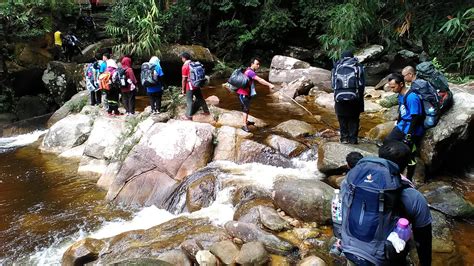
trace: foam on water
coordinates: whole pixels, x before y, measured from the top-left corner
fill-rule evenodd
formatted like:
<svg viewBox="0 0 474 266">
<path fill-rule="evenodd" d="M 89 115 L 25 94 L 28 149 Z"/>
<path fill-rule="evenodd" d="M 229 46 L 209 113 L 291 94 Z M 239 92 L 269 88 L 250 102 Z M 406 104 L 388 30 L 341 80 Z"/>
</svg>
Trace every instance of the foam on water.
<svg viewBox="0 0 474 266">
<path fill-rule="evenodd" d="M 26 134 L 15 136 L 14 137 L 0 138 L 0 149 L 9 149 L 19 147 L 26 146 L 33 143 L 38 140 L 41 136 L 47 132 L 47 130 L 40 131 L 38 130 L 33 132 Z"/>
</svg>

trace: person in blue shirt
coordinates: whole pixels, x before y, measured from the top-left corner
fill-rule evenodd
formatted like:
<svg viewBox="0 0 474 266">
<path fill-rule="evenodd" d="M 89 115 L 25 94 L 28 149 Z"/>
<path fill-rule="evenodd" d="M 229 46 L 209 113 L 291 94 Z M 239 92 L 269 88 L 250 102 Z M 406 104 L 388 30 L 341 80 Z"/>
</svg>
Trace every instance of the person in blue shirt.
<svg viewBox="0 0 474 266">
<path fill-rule="evenodd" d="M 154 75 L 153 79 L 160 80 L 157 84 L 157 85 L 151 87 L 147 87 L 147 93 L 150 99 L 150 103 L 152 114 L 157 114 L 160 112 L 162 95 L 163 95 L 163 84 L 161 80 L 164 75 L 163 71 L 161 67 L 159 58 L 155 56 L 154 56 L 150 59 L 149 63 L 152 65 L 153 71 L 153 75 Z"/>
<path fill-rule="evenodd" d="M 409 88 L 405 85 L 405 81 L 403 76 L 397 73 L 390 75 L 388 79 L 389 81 L 389 86 L 393 92 L 398 93 L 399 110 L 399 114 L 396 126 L 386 138 L 385 141 L 392 140 L 400 141 L 408 145 L 411 150 L 411 157 L 407 169 L 407 177 L 411 181 L 415 172 L 416 162 L 415 157 L 419 143 L 424 133 L 423 120 L 423 108 L 421 100 L 415 93 L 411 93 Z"/>
</svg>

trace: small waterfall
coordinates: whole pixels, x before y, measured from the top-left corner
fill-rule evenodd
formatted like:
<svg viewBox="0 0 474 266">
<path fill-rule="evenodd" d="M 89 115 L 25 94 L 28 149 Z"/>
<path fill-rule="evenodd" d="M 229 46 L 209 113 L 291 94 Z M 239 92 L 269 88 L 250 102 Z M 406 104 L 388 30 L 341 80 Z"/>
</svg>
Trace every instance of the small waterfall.
<svg viewBox="0 0 474 266">
<path fill-rule="evenodd" d="M 13 149 L 24 146 L 26 146 L 35 142 L 43 135 L 48 131 L 44 130 L 40 131 L 38 130 L 27 134 L 20 135 L 12 137 L 0 138 L 0 153 L 6 152 Z"/>
</svg>

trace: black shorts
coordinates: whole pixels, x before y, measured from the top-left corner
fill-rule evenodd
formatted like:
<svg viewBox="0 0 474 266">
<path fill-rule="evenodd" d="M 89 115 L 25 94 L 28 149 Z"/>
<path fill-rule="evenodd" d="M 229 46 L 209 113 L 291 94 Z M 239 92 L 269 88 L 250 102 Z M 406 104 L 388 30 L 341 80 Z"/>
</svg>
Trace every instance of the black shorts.
<svg viewBox="0 0 474 266">
<path fill-rule="evenodd" d="M 243 113 L 249 113 L 250 106 L 250 102 L 251 98 L 250 96 L 246 96 L 246 95 L 239 94 L 239 101 L 241 105 Z"/>
</svg>

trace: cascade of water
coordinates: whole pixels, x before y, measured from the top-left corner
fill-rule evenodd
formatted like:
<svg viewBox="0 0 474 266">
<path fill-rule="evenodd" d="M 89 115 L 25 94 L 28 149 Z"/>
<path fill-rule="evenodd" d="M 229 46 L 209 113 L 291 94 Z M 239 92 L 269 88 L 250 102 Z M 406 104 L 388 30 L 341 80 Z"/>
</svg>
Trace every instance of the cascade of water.
<svg viewBox="0 0 474 266">
<path fill-rule="evenodd" d="M 26 134 L 15 136 L 14 137 L 0 138 L 0 153 L 16 148 L 24 146 L 26 146 L 35 142 L 43 135 L 48 131 L 46 130 L 40 131 L 38 130 L 33 132 Z"/>
</svg>

